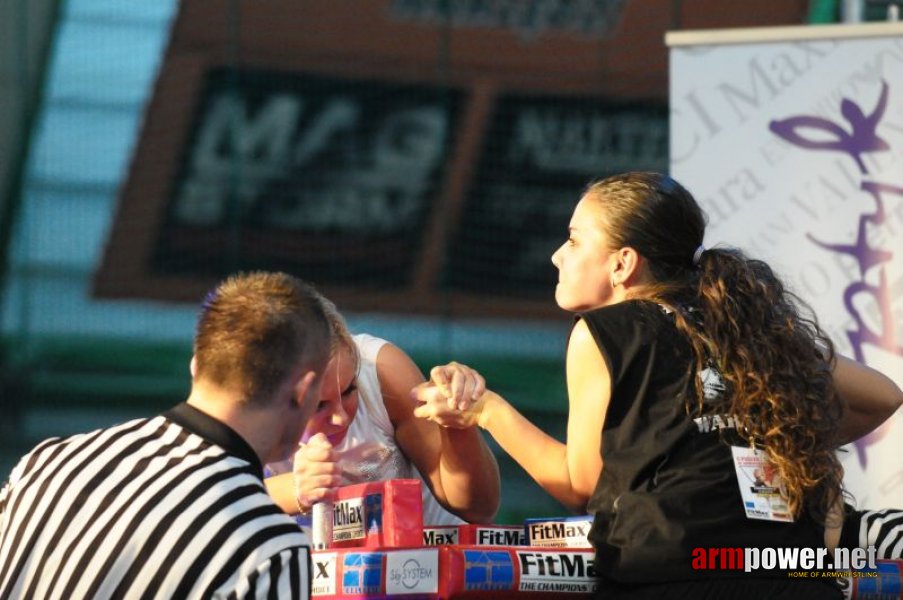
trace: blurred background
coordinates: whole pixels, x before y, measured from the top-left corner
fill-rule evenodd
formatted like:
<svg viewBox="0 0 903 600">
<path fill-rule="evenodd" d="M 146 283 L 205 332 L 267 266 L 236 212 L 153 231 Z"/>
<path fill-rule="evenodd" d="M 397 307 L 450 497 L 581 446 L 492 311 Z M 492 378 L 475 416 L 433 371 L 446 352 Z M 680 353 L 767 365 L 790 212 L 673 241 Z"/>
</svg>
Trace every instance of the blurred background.
<svg viewBox="0 0 903 600">
<path fill-rule="evenodd" d="M 567 221 L 582 188 L 591 180 L 628 169 L 668 170 L 667 31 L 886 20 L 890 1 L 792 0 L 297 0 L 282 2 L 242 0 L 3 0 L 0 7 L 0 467 L 3 479 L 19 456 L 40 438 L 77 432 L 160 411 L 184 399 L 189 387 L 188 363 L 197 308 L 205 292 L 227 273 L 252 268 L 283 269 L 317 284 L 347 316 L 351 329 L 387 338 L 408 352 L 423 369 L 453 359 L 472 365 L 532 419 L 563 440 L 566 408 L 563 359 L 570 318 L 553 304 L 555 272 L 548 258 L 566 236 Z M 565 513 L 500 452 L 503 479 L 502 523 Z"/>
</svg>

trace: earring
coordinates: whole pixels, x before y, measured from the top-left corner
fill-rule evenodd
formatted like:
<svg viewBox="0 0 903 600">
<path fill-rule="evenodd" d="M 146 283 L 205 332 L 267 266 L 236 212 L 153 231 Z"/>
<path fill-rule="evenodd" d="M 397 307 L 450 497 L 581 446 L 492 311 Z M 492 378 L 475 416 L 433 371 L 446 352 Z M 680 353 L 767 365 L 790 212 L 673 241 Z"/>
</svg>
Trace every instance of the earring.
<svg viewBox="0 0 903 600">
<path fill-rule="evenodd" d="M 613 277 L 610 280 L 612 289 L 615 289 L 618 284 Z"/>
</svg>

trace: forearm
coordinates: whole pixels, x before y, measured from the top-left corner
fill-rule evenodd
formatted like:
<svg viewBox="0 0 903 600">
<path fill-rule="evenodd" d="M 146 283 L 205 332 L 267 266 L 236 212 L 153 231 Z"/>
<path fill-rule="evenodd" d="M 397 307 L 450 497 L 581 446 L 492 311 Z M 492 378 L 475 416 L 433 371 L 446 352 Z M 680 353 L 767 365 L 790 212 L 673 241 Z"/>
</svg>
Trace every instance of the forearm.
<svg viewBox="0 0 903 600">
<path fill-rule="evenodd" d="M 840 424 L 840 443 L 847 443 L 863 437 L 878 427 L 895 413 L 903 403 L 903 393 L 895 383 L 880 372 L 843 357 L 837 357 L 833 373 L 835 389 L 845 404 L 845 413 Z"/>
<path fill-rule="evenodd" d="M 494 456 L 486 444 L 476 427 L 465 429 L 440 428 L 441 446 L 439 473 L 443 493 L 448 507 L 462 518 L 470 522 L 489 523 L 496 515 L 500 501 L 500 482 L 498 466 Z"/>
<path fill-rule="evenodd" d="M 575 490 L 571 482 L 567 459 L 567 446 L 544 432 L 528 420 L 503 398 L 489 390 L 479 420 L 479 426 L 488 431 L 504 450 L 550 495 L 573 512 L 584 512 L 588 498 Z"/>
<path fill-rule="evenodd" d="M 881 418 L 877 419 L 875 413 L 862 412 L 848 406 L 840 425 L 839 440 L 839 445 L 844 445 L 855 441 L 866 436 L 880 426 L 886 419 Z"/>
<path fill-rule="evenodd" d="M 284 511 L 288 514 L 296 514 L 298 511 L 297 501 L 293 482 L 292 473 L 285 473 L 267 478 L 263 481 L 269 494 L 275 503 Z"/>
</svg>

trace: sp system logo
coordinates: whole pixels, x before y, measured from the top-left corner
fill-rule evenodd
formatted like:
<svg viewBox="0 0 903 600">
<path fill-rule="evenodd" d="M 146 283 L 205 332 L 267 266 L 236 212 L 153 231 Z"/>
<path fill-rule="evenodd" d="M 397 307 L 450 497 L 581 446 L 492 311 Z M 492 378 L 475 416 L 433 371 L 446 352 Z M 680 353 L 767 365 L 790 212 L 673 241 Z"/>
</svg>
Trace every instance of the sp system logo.
<svg viewBox="0 0 903 600">
<path fill-rule="evenodd" d="M 400 569 L 392 570 L 389 575 L 392 582 L 399 585 L 408 590 L 414 590 L 422 580 L 433 576 L 433 570 L 429 568 L 423 567 L 417 559 L 412 558 L 405 561 Z"/>
<path fill-rule="evenodd" d="M 438 550 L 434 549 L 427 550 L 395 551 L 388 553 L 386 557 L 386 594 L 429 594 L 438 592 Z"/>
</svg>

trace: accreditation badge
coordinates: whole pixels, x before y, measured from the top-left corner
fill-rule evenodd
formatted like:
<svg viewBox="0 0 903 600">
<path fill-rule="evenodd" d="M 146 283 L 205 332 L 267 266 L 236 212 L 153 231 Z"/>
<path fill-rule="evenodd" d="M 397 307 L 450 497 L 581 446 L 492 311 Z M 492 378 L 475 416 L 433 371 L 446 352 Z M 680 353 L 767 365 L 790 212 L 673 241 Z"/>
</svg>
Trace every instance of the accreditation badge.
<svg viewBox="0 0 903 600">
<path fill-rule="evenodd" d="M 792 513 L 780 493 L 781 485 L 780 477 L 775 467 L 768 459 L 763 450 L 749 447 L 731 446 L 737 479 L 747 518 L 772 521 L 793 522 Z"/>
</svg>

